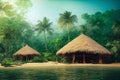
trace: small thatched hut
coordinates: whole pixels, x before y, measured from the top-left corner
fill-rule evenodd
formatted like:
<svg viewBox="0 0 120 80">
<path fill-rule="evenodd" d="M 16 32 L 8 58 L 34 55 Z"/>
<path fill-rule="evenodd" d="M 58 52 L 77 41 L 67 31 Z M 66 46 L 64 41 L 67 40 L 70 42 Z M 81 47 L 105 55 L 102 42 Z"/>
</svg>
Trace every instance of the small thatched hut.
<svg viewBox="0 0 120 80">
<path fill-rule="evenodd" d="M 19 57 L 17 58 L 20 60 L 28 60 L 32 59 L 36 56 L 40 56 L 40 53 L 33 49 L 27 45 L 26 46 L 22 48 L 12 55 Z"/>
<path fill-rule="evenodd" d="M 106 60 L 111 53 L 110 51 L 109 51 L 105 48 L 89 37 L 83 34 L 82 34 L 70 42 L 58 51 L 56 54 L 58 56 L 66 57 L 70 59 L 73 64 L 74 62 L 81 63 L 87 63 L 85 62 L 90 63 L 103 63 L 103 61 L 107 61 Z"/>
</svg>

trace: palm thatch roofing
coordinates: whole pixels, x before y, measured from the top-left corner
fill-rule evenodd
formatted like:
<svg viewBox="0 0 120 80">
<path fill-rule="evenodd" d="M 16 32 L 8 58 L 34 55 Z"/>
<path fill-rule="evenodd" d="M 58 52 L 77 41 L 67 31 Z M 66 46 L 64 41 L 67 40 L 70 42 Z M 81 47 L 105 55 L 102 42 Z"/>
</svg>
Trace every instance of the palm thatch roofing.
<svg viewBox="0 0 120 80">
<path fill-rule="evenodd" d="M 27 45 L 25 46 L 19 50 L 15 53 L 12 55 L 16 56 L 23 55 L 21 56 L 34 55 L 40 55 L 40 53 Z"/>
<path fill-rule="evenodd" d="M 61 55 L 70 54 L 78 52 L 83 52 L 95 54 L 110 54 L 112 53 L 105 48 L 89 37 L 83 34 L 82 34 L 70 42 L 62 48 L 55 54 L 57 55 Z"/>
</svg>

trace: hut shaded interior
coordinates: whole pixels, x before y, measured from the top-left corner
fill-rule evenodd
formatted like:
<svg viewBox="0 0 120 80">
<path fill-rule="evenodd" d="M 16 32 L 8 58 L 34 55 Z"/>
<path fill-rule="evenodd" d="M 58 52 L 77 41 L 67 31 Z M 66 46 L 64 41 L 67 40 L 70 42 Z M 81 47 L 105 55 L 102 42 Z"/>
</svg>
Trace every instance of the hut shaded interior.
<svg viewBox="0 0 120 80">
<path fill-rule="evenodd" d="M 35 57 L 39 56 L 37 55 L 20 55 L 16 57 L 18 58 L 16 59 L 26 61 L 31 60 Z"/>
<path fill-rule="evenodd" d="M 110 55 L 106 54 L 107 55 L 103 54 L 105 55 L 101 54 L 97 54 L 99 53 L 94 54 L 83 52 L 78 52 L 74 53 L 71 54 L 69 53 L 70 54 L 65 54 L 63 57 L 68 61 L 66 62 L 75 63 L 95 63 L 93 64 L 100 63 L 98 64 L 104 63 L 108 63 L 108 59 L 110 58 Z"/>
</svg>

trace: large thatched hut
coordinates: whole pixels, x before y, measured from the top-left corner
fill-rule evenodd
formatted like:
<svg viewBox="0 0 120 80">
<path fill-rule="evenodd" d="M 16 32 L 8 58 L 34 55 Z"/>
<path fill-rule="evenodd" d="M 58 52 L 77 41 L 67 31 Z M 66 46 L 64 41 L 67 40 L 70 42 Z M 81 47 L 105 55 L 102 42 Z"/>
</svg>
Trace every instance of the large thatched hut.
<svg viewBox="0 0 120 80">
<path fill-rule="evenodd" d="M 105 48 L 89 37 L 83 34 L 82 34 L 70 42 L 58 51 L 56 54 L 58 56 L 66 57 L 70 60 L 71 60 L 72 63 L 87 63 L 85 62 L 90 63 L 101 63 L 106 62 L 111 53 L 110 51 L 109 51 Z"/>
<path fill-rule="evenodd" d="M 13 55 L 18 57 L 19 60 L 28 60 L 32 59 L 36 56 L 40 56 L 40 53 L 29 46 L 27 45 L 25 46 L 19 50 L 15 53 Z"/>
</svg>

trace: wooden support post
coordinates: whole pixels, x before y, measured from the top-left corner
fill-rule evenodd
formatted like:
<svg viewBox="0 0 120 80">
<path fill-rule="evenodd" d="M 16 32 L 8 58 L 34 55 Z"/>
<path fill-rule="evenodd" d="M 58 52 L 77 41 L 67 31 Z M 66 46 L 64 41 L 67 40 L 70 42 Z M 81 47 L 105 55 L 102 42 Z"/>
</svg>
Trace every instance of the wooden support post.
<svg viewBox="0 0 120 80">
<path fill-rule="evenodd" d="M 64 63 L 64 55 L 62 58 L 62 62 Z"/>
<path fill-rule="evenodd" d="M 27 60 L 27 55 L 26 57 L 26 62 Z"/>
<path fill-rule="evenodd" d="M 86 63 L 85 58 L 85 53 L 83 53 L 83 63 Z"/>
<path fill-rule="evenodd" d="M 75 61 L 75 54 L 73 54 L 72 57 L 72 62 L 74 65 Z"/>
<path fill-rule="evenodd" d="M 99 54 L 99 64 L 102 64 L 102 56 L 103 55 Z"/>
</svg>

